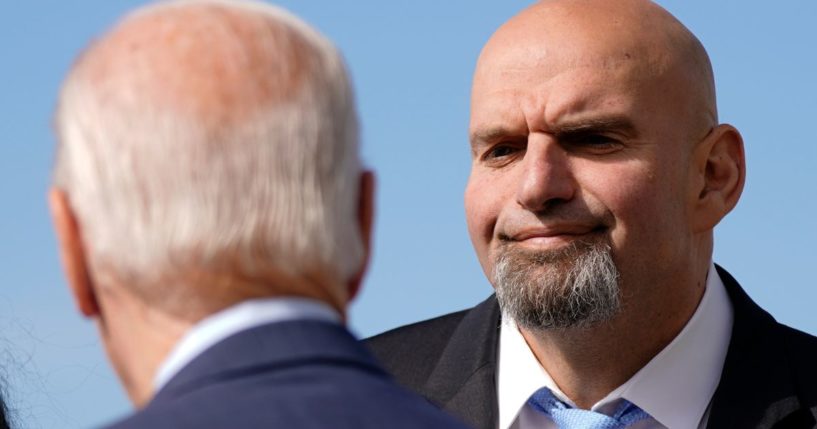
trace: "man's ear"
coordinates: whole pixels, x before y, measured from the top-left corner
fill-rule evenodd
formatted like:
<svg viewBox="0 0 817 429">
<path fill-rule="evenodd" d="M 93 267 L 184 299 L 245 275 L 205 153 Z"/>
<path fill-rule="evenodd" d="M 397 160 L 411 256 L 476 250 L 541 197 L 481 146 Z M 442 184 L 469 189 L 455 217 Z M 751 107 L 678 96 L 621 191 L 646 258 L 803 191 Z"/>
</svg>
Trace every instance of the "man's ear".
<svg viewBox="0 0 817 429">
<path fill-rule="evenodd" d="M 348 284 L 348 300 L 350 301 L 356 296 L 359 291 L 370 260 L 371 250 L 371 244 L 374 220 L 375 188 L 375 177 L 372 171 L 367 170 L 361 174 L 359 183 L 358 220 L 358 224 L 364 252 L 363 260 L 360 267 L 357 272 L 353 275 Z"/>
<path fill-rule="evenodd" d="M 745 181 L 746 170 L 743 140 L 737 129 L 727 124 L 721 124 L 714 128 L 710 134 L 701 142 L 694 153 L 696 170 L 695 190 L 696 196 L 694 215 L 694 231 L 700 231 L 711 230 L 723 217 L 735 207 L 742 193 Z"/>
<path fill-rule="evenodd" d="M 98 316 L 100 312 L 92 281 L 90 276 L 85 252 L 76 218 L 65 193 L 52 187 L 48 195 L 50 210 L 56 233 L 59 253 L 68 284 L 78 309 L 85 317 L 93 317 Z"/>
</svg>

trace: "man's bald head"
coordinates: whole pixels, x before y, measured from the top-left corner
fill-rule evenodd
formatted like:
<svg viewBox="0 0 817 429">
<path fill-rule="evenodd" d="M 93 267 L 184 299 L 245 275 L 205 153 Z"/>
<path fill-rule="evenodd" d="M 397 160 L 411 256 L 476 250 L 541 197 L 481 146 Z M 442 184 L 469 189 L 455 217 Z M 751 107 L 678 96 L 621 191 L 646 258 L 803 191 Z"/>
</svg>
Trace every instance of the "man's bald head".
<svg viewBox="0 0 817 429">
<path fill-rule="evenodd" d="M 666 94 L 668 103 L 685 101 L 685 110 L 693 121 L 691 134 L 700 136 L 701 130 L 707 130 L 717 124 L 717 114 L 714 79 L 708 55 L 700 42 L 681 22 L 655 3 L 645 0 L 546 0 L 534 4 L 507 22 L 495 32 L 481 53 L 474 79 L 475 90 L 483 81 L 496 79 L 504 73 L 512 73 L 516 69 L 526 69 L 534 65 L 543 69 L 551 68 L 556 73 L 566 67 L 585 67 L 593 69 L 613 69 L 624 64 L 643 83 L 658 80 L 670 91 Z"/>
<path fill-rule="evenodd" d="M 93 274 L 102 283 L 124 282 L 132 286 L 137 295 L 167 310 L 200 316 L 252 296 L 301 293 L 295 283 L 279 278 L 308 278 L 334 296 L 332 304 L 342 307 L 346 294 L 343 282 L 357 275 L 364 264 L 364 248 L 357 216 L 360 175 L 356 111 L 343 61 L 331 43 L 300 20 L 277 7 L 250 1 L 184 0 L 159 3 L 132 13 L 83 53 L 63 85 L 55 121 L 60 141 L 55 170 L 55 185 L 66 194 L 79 222 Z M 206 294 L 198 288 L 209 284 Z M 175 288 L 157 286 L 175 283 Z"/>
</svg>

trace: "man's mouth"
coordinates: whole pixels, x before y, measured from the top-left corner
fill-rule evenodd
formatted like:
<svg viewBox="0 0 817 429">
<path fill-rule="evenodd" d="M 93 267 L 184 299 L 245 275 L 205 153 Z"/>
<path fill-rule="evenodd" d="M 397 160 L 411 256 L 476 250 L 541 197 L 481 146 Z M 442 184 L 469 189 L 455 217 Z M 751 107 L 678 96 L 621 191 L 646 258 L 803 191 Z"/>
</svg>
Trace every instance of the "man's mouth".
<svg viewBox="0 0 817 429">
<path fill-rule="evenodd" d="M 522 228 L 510 233 L 502 232 L 498 234 L 498 239 L 505 244 L 515 243 L 523 246 L 545 250 L 559 248 L 577 241 L 596 241 L 600 235 L 606 231 L 607 227 L 597 224 L 593 225 L 583 224 L 555 224 L 553 225 L 539 226 L 528 228 Z"/>
</svg>

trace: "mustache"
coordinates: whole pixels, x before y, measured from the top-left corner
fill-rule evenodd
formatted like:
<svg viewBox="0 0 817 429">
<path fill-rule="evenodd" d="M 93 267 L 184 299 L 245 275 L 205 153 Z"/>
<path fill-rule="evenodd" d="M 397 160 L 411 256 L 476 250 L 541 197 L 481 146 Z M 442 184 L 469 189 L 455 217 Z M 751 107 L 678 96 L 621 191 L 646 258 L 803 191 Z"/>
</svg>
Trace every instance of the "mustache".
<svg viewBox="0 0 817 429">
<path fill-rule="evenodd" d="M 500 221 L 496 227 L 496 236 L 500 242 L 513 242 L 533 236 L 566 235 L 594 235 L 605 232 L 613 223 L 612 216 L 608 214 L 602 215 L 596 215 L 585 211 L 580 212 L 566 213 L 530 216 L 530 214 L 510 217 Z"/>
<path fill-rule="evenodd" d="M 512 240 L 503 242 L 498 248 L 498 252 L 496 256 L 496 263 L 499 264 L 509 261 L 524 262 L 529 267 L 533 267 L 554 264 L 571 264 L 584 255 L 590 252 L 611 252 L 611 247 L 603 235 L 599 234 L 593 234 L 593 236 L 571 242 L 562 248 L 545 250 L 535 250 L 516 247 Z"/>
<path fill-rule="evenodd" d="M 510 233 L 502 231 L 497 233 L 497 237 L 500 242 L 507 244 L 523 240 L 528 238 L 529 233 Z M 592 226 L 586 227 L 586 231 L 581 234 L 583 236 L 595 236 L 600 235 L 606 231 L 608 227 L 601 225 Z M 583 242 L 588 241 L 587 239 L 577 239 L 577 242 Z M 553 226 L 549 226 L 548 229 L 553 230 Z M 564 234 L 567 235 L 576 235 L 574 234 Z M 589 241 L 595 241 L 594 239 Z"/>
</svg>

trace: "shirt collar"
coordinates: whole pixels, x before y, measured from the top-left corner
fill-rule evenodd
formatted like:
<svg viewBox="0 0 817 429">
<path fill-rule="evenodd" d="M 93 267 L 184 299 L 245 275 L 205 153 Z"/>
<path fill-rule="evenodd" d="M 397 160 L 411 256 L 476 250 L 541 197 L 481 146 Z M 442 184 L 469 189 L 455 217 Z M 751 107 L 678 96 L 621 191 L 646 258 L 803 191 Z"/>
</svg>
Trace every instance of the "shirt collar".
<svg viewBox="0 0 817 429">
<path fill-rule="evenodd" d="M 216 343 L 241 331 L 265 324 L 294 320 L 317 320 L 340 324 L 340 317 L 336 311 L 324 303 L 306 298 L 283 297 L 247 300 L 204 318 L 187 331 L 161 364 L 154 377 L 154 387 L 157 392 L 187 364 Z"/>
<path fill-rule="evenodd" d="M 497 389 L 499 414 L 499 429 L 505 429 L 510 428 L 520 411 L 525 405 L 529 397 L 541 387 L 548 387 L 559 400 L 567 400 L 566 396 L 560 391 L 553 380 L 539 363 L 512 319 L 503 317 L 500 332 L 498 359 Z"/>
<path fill-rule="evenodd" d="M 719 382 L 731 334 L 733 319 L 733 311 L 724 286 L 713 265 L 709 269 L 705 292 L 694 314 L 677 336 L 646 365 L 627 381 L 593 406 L 592 410 L 597 410 L 623 398 L 637 405 L 657 421 L 668 428 L 685 428 L 698 427 Z M 501 325 L 498 372 L 498 396 L 500 428 L 509 428 L 531 394 L 543 386 L 551 389 L 556 397 L 572 405 L 545 370 L 541 367 L 513 321 L 506 321 Z"/>
</svg>

